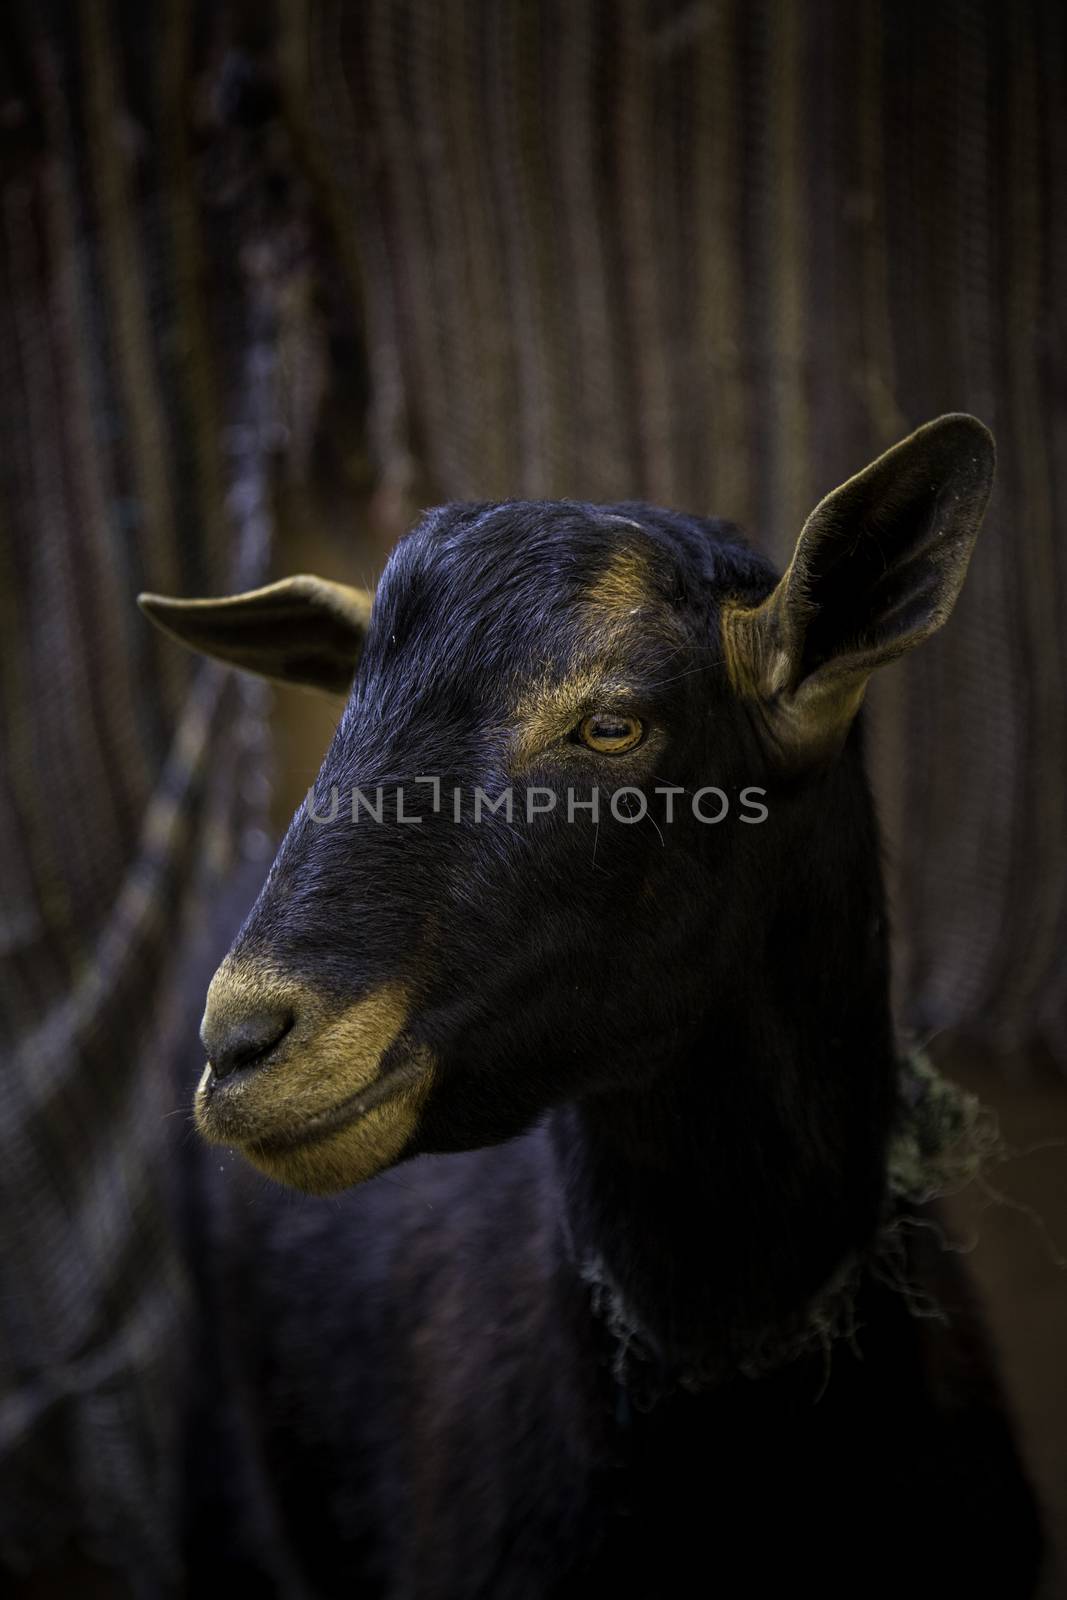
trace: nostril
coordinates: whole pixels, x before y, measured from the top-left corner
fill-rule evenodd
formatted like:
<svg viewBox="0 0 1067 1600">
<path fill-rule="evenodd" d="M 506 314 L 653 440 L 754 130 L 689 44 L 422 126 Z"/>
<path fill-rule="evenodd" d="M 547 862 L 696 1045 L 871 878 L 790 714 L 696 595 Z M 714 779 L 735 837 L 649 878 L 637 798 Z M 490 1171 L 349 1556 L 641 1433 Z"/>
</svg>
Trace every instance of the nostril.
<svg viewBox="0 0 1067 1600">
<path fill-rule="evenodd" d="M 285 1010 L 272 1010 L 249 1014 L 229 1023 L 212 1038 L 204 1037 L 215 1079 L 221 1079 L 234 1072 L 255 1066 L 267 1056 L 292 1028 L 294 1021 L 293 1012 Z"/>
</svg>

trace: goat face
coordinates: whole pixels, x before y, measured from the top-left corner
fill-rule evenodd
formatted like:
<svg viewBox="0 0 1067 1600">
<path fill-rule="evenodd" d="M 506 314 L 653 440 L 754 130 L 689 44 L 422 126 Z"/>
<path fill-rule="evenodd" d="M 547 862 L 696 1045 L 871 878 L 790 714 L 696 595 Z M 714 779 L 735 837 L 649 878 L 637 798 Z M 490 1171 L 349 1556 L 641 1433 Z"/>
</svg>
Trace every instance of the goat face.
<svg viewBox="0 0 1067 1600">
<path fill-rule="evenodd" d="M 815 508 L 782 581 L 725 526 L 635 504 L 600 507 L 562 501 L 448 506 L 430 513 L 395 550 L 375 596 L 305 577 L 223 601 L 142 600 L 150 615 L 188 644 L 265 675 L 348 694 L 346 706 L 313 794 L 294 818 L 258 901 L 210 986 L 202 1033 L 210 1060 L 195 1106 L 205 1136 L 237 1147 L 273 1177 L 321 1193 L 362 1181 L 406 1154 L 480 1146 L 518 1133 L 553 1102 L 654 1080 L 705 1025 L 730 959 L 759 961 L 760 904 L 797 844 L 795 803 L 835 769 L 869 672 L 939 626 L 956 598 L 991 483 L 992 441 L 974 419 L 950 416 L 923 428 Z M 754 828 L 762 809 L 742 791 L 771 788 L 784 813 Z"/>
</svg>

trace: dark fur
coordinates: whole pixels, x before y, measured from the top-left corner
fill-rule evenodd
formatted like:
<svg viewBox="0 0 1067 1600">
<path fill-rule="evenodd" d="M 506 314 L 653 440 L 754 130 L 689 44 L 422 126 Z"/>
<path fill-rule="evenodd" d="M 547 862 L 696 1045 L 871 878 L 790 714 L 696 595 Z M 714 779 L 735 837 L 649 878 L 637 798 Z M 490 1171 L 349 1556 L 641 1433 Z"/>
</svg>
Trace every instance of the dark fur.
<svg viewBox="0 0 1067 1600">
<path fill-rule="evenodd" d="M 759 601 L 776 576 L 727 526 L 646 507 L 519 503 L 435 510 L 395 552 L 379 590 L 371 632 L 319 784 L 371 788 L 426 774 L 492 792 L 509 781 L 505 729 L 514 694 L 546 667 L 563 674 L 582 653 L 582 601 L 624 543 L 637 545 L 653 587 L 624 664 L 635 707 L 657 726 L 657 742 L 609 763 L 566 741 L 514 777 L 515 786 L 676 785 L 767 788 L 768 821 L 701 826 L 680 801 L 673 826 L 602 824 L 561 820 L 463 825 L 427 813 L 423 823 L 317 827 L 299 812 L 238 944 L 344 1000 L 403 975 L 416 987 L 414 1035 L 441 1063 L 408 1163 L 337 1199 L 298 1199 L 210 1155 L 204 1408 L 193 1449 L 198 1488 L 189 1512 L 192 1569 L 298 1594 L 300 1572 L 314 1594 L 500 1600 L 580 1594 L 776 1593 L 1021 1596 L 1032 1593 L 1038 1546 L 1035 1516 L 964 1286 L 935 1250 L 908 1263 L 953 1313 L 949 1326 L 915 1320 L 899 1293 L 867 1274 L 859 1291 L 856 1345 L 806 1355 L 757 1380 L 736 1366 L 768 1334 L 788 1327 L 846 1254 L 868 1246 L 881 1220 L 896 1055 L 889 1013 L 886 914 L 858 724 L 835 762 L 783 774 L 726 678 L 718 621 L 724 600 Z M 705 1393 L 669 1395 L 645 1414 L 610 1376 L 611 1343 L 574 1265 L 588 1251 L 601 1257 L 659 1347 L 658 1372 L 696 1361 L 719 1377 Z"/>
</svg>

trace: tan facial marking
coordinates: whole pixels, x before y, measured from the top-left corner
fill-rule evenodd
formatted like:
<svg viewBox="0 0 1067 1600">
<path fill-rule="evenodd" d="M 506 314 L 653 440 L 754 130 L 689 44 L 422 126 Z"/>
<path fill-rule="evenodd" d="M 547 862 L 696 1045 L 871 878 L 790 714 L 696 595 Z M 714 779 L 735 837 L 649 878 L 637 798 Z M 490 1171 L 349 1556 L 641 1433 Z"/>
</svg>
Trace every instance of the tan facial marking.
<svg viewBox="0 0 1067 1600">
<path fill-rule="evenodd" d="M 626 684 L 616 676 L 618 648 L 641 611 L 664 610 L 654 595 L 647 555 L 633 545 L 621 546 L 582 597 L 576 619 L 587 660 L 560 678 L 547 670 L 542 678 L 523 685 L 513 704 L 513 715 L 517 728 L 513 765 L 517 768 L 566 735 L 582 714 L 600 704 L 609 709 L 614 699 L 625 694 Z M 615 519 L 637 528 L 623 517 Z"/>
<path fill-rule="evenodd" d="M 313 1010 L 317 1002 L 309 990 L 266 962 L 247 958 L 237 959 L 227 956 L 216 971 L 209 986 L 205 1014 L 222 1023 L 236 1022 L 250 1011 L 258 1007 L 280 1008 L 289 1005 L 296 1012 L 302 1003 Z"/>
<path fill-rule="evenodd" d="M 620 614 L 629 614 L 649 603 L 652 597 L 652 587 L 648 561 L 645 554 L 632 545 L 624 545 L 612 555 L 608 564 L 589 589 L 586 598 L 586 605 L 593 618 L 611 618 L 618 620 Z"/>
<path fill-rule="evenodd" d="M 434 1063 L 428 1050 L 420 1049 L 417 1053 L 423 1070 L 416 1083 L 332 1134 L 292 1150 L 277 1152 L 250 1147 L 243 1152 L 254 1166 L 276 1180 L 313 1194 L 333 1193 L 369 1179 L 399 1157 L 417 1128 L 420 1112 L 431 1085 Z"/>
<path fill-rule="evenodd" d="M 328 1192 L 364 1180 L 396 1158 L 413 1131 L 434 1067 L 428 1051 L 416 1051 L 403 1063 L 405 1083 L 394 1094 L 333 1133 L 316 1136 L 316 1124 L 376 1085 L 384 1055 L 399 1038 L 409 1015 L 410 993 L 405 983 L 386 983 L 338 1013 L 314 990 L 259 961 L 226 958 L 209 988 L 208 1007 L 214 1019 L 236 1019 L 257 1006 L 290 1007 L 296 1020 L 274 1059 L 250 1074 L 225 1080 L 219 1091 L 209 1092 L 210 1074 L 205 1071 L 194 1102 L 197 1125 L 209 1142 L 238 1146 L 251 1162 L 278 1179 L 315 1192 Z M 309 1141 L 296 1149 L 277 1151 L 261 1148 L 272 1140 L 296 1137 L 306 1127 Z"/>
<path fill-rule="evenodd" d="M 514 706 L 514 716 L 517 727 L 513 762 L 517 767 L 536 756 L 565 735 L 594 698 L 609 698 L 613 688 L 607 678 L 607 662 L 595 662 L 561 679 L 554 679 L 548 675 L 524 687 Z"/>
</svg>

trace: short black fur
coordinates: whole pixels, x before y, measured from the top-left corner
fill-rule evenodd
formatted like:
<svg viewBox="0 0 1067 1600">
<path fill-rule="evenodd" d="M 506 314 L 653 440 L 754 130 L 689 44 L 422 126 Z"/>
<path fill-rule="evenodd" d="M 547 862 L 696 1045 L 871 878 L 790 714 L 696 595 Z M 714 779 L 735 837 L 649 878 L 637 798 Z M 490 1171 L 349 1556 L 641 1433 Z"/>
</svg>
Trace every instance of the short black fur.
<svg viewBox="0 0 1067 1600">
<path fill-rule="evenodd" d="M 212 1443 L 189 1511 L 193 1582 L 222 1574 L 267 1593 L 503 1600 L 565 1595 L 676 1596 L 692 1583 L 715 1594 L 1030 1595 L 1039 1555 L 1035 1516 L 965 1285 L 946 1256 L 913 1245 L 908 1269 L 936 1287 L 951 1324 L 918 1322 L 899 1293 L 866 1271 L 858 1287 L 856 1345 L 810 1352 L 758 1379 L 742 1375 L 747 1355 L 803 1318 L 842 1262 L 862 1257 L 887 1219 L 885 1152 L 893 1113 L 896 1051 L 889 1009 L 886 904 L 857 721 L 836 761 L 782 772 L 731 681 L 720 633 L 723 607 L 759 605 L 777 577 L 729 526 L 638 504 L 521 503 L 449 506 L 429 513 L 393 555 L 318 793 L 405 784 L 405 806 L 424 822 L 321 826 L 299 812 L 234 952 L 263 957 L 344 1003 L 402 975 L 417 994 L 411 1035 L 439 1064 L 407 1161 L 355 1191 L 298 1202 L 240 1167 L 210 1168 L 210 1324 L 203 1361 Z M 655 735 L 613 765 L 564 739 L 515 762 L 516 708 L 538 683 L 572 676 L 600 654 L 595 595 L 625 551 L 645 585 L 633 617 L 613 638 L 612 678 Z M 465 791 L 531 787 L 679 786 L 674 821 L 568 821 L 559 809 L 530 823 L 432 814 L 422 774 Z M 700 1393 L 666 1392 L 645 1413 L 612 1375 L 617 1348 L 591 1307 L 590 1272 L 609 1279 L 653 1348 L 667 1392 L 673 1372 L 698 1367 L 708 1378 Z M 701 785 L 718 785 L 733 803 L 720 825 L 699 823 L 687 801 Z M 744 824 L 736 805 L 745 787 L 765 790 L 766 821 Z"/>
</svg>

